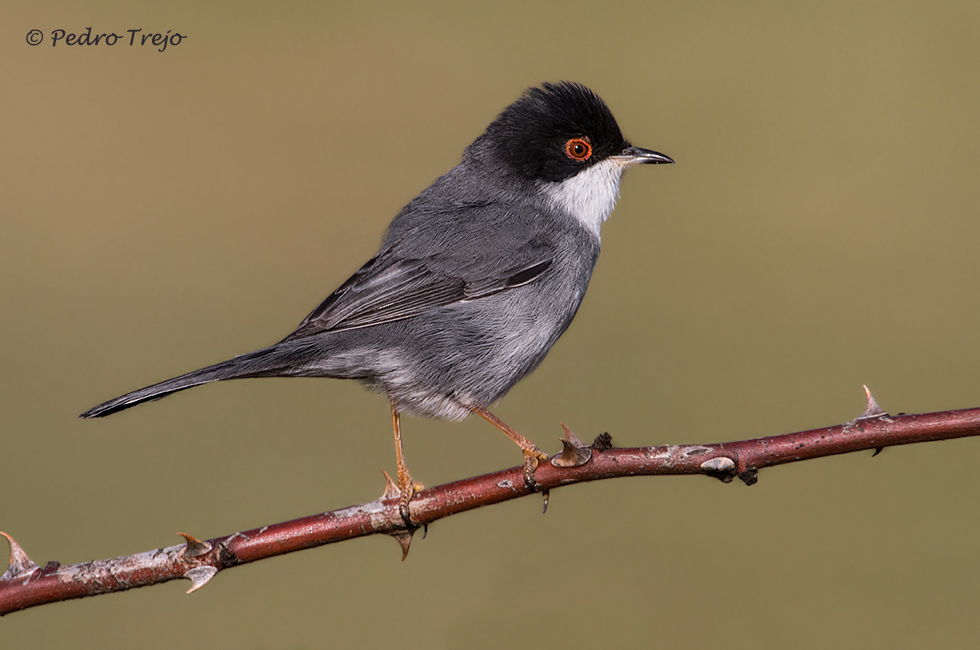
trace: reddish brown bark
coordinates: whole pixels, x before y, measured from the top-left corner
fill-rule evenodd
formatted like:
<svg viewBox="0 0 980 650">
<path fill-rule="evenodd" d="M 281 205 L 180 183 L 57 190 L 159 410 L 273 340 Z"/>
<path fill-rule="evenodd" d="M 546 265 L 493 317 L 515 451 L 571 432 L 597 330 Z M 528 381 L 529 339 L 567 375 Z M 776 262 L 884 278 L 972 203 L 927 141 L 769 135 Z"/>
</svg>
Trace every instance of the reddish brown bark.
<svg viewBox="0 0 980 650">
<path fill-rule="evenodd" d="M 399 499 L 390 487 L 380 500 L 200 542 L 189 535 L 186 543 L 129 556 L 65 566 L 52 563 L 42 568 L 35 565 L 10 536 L 11 565 L 0 579 L 0 615 L 46 603 L 151 585 L 179 578 L 192 580 L 191 592 L 207 583 L 218 571 L 241 564 L 338 541 L 380 533 L 396 536 L 406 553 L 412 534 L 399 513 Z M 735 476 L 752 485 L 760 468 L 838 454 L 905 444 L 980 435 L 980 408 L 915 415 L 890 416 L 880 411 L 869 394 L 868 408 L 862 417 L 842 425 L 796 433 L 727 443 L 633 448 L 609 448 L 608 437 L 600 436 L 590 448 L 569 443 L 566 452 L 551 462 L 541 463 L 535 475 L 538 491 L 546 492 L 564 485 L 625 476 L 652 475 L 704 474 L 730 482 Z M 534 490 L 525 484 L 523 467 L 517 467 L 420 491 L 410 505 L 412 521 L 422 526 L 457 513 L 532 494 Z"/>
</svg>

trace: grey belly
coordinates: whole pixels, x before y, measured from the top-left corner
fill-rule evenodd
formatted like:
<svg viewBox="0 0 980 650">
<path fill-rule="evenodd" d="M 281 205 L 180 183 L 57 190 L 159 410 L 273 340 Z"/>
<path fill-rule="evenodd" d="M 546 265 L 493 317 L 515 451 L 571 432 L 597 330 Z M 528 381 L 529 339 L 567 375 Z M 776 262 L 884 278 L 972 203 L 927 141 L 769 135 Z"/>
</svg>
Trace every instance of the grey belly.
<svg viewBox="0 0 980 650">
<path fill-rule="evenodd" d="M 486 407 L 499 399 L 516 383 L 534 370 L 569 324 L 581 301 L 581 295 L 568 284 L 552 281 L 529 292 L 527 287 L 520 287 L 471 302 L 458 303 L 409 319 L 363 329 L 323 334 L 331 350 L 303 374 L 355 378 L 389 396 L 400 410 L 424 416 L 461 419 L 469 415 L 471 407 Z"/>
</svg>

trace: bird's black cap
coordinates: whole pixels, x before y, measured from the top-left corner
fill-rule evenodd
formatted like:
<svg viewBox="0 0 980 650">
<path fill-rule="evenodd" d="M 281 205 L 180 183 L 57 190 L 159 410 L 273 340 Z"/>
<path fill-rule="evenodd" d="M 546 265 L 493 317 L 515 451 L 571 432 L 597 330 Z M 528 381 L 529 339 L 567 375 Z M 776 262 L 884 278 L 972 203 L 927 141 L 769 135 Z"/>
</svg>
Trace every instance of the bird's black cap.
<svg viewBox="0 0 980 650">
<path fill-rule="evenodd" d="M 624 138 L 612 113 L 603 100 L 588 88 L 578 83 L 564 81 L 557 84 L 545 83 L 540 87 L 530 88 L 516 101 L 501 112 L 471 148 L 490 148 L 495 157 L 520 176 L 530 179 L 555 182 L 569 178 L 588 166 L 623 152 L 630 145 Z M 578 138 L 582 143 L 571 143 Z"/>
</svg>

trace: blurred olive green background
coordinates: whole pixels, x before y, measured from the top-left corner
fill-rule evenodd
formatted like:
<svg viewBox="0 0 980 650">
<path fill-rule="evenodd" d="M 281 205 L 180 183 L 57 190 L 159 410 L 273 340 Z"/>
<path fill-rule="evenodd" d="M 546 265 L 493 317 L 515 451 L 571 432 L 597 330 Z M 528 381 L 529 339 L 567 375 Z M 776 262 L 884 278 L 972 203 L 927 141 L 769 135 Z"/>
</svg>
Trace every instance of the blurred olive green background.
<svg viewBox="0 0 980 650">
<path fill-rule="evenodd" d="M 603 230 L 603 254 L 579 317 L 540 369 L 502 401 L 495 413 L 552 452 L 565 421 L 585 440 L 607 430 L 619 446 L 725 441 L 841 423 L 861 413 L 866 382 L 886 410 L 916 412 L 980 406 L 980 218 L 980 6 L 976 2 L 366 3 L 82 3 L 41 1 L 0 8 L 0 298 L 0 524 L 39 562 L 77 563 L 177 544 L 176 530 L 211 537 L 377 498 L 394 463 L 387 403 L 354 383 L 324 380 L 261 380 L 202 387 L 104 420 L 79 421 L 80 411 L 123 392 L 275 342 L 373 253 L 389 220 L 416 193 L 457 162 L 463 148 L 527 86 L 562 78 L 584 82 L 604 97 L 632 142 L 675 156 L 677 165 L 631 169 L 623 182 L 620 206 Z M 349 647 L 468 648 L 647 645 L 693 648 L 976 647 L 980 532 L 976 470 L 980 441 L 967 439 L 826 459 L 764 471 L 753 488 L 701 478 L 624 479 L 558 490 L 545 517 L 531 498 L 437 522 L 403 564 L 395 541 L 377 536 L 228 570 L 191 597 L 184 582 L 31 609 L 0 620 L 0 646 L 7 648 L 288 648 Z M 481 420 L 451 423 L 410 419 L 403 424 L 409 465 L 418 480 L 433 485 L 519 463 L 515 447 Z M 51 47 L 51 30 L 84 31 L 139 29 L 188 35 L 178 47 Z M 30 29 L 45 32 L 41 46 L 25 43 Z"/>
</svg>

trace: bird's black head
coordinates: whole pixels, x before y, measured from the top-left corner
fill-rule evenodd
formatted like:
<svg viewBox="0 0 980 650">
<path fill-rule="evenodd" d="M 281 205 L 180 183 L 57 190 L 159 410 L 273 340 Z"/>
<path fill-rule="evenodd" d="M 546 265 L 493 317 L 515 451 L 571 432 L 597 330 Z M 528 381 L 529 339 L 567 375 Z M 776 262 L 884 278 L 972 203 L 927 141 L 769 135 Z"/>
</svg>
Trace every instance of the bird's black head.
<svg viewBox="0 0 980 650">
<path fill-rule="evenodd" d="M 556 182 L 572 177 L 584 169 L 611 156 L 621 154 L 631 146 L 624 138 L 613 115 L 602 99 L 583 85 L 570 82 L 545 83 L 539 88 L 530 88 L 516 101 L 505 109 L 471 147 L 492 149 L 494 157 L 500 160 L 519 175 L 529 179 Z"/>
</svg>

